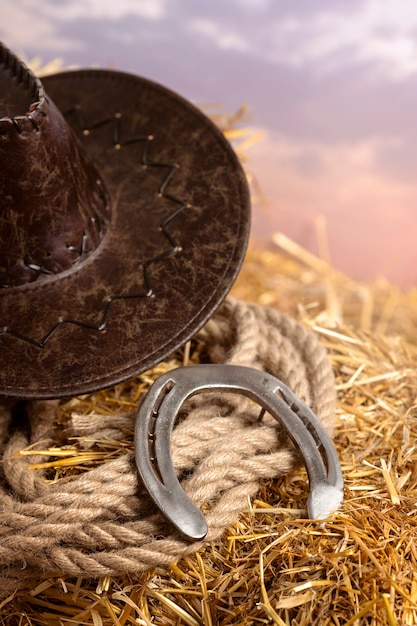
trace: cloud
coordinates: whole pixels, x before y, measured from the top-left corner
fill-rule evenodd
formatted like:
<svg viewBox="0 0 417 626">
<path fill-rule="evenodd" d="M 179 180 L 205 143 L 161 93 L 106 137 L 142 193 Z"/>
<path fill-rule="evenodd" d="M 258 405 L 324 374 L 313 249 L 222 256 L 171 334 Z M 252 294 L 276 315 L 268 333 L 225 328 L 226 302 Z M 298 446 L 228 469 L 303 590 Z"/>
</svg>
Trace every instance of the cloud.
<svg viewBox="0 0 417 626">
<path fill-rule="evenodd" d="M 271 0 L 235 0 L 229 3 L 218 0 L 209 3 L 184 1 L 173 4 L 165 0 L 43 0 L 2 0 L 2 18 L 0 33 L 14 49 L 56 50 L 58 54 L 73 47 L 80 49 L 90 46 L 90 39 L 76 34 L 75 25 L 83 23 L 80 33 L 85 32 L 85 24 L 89 25 L 94 40 L 94 24 L 100 23 L 117 30 L 117 23 L 127 17 L 136 21 L 139 34 L 151 23 L 167 34 L 173 30 L 187 38 L 190 46 L 230 51 L 295 72 L 302 70 L 319 79 L 352 68 L 365 68 L 371 76 L 381 76 L 390 80 L 402 80 L 417 72 L 417 3 L 406 0 L 354 0 L 345 1 L 331 0 L 298 0 L 294 2 L 275 2 Z M 19 28 L 11 28 L 10 24 L 19 24 Z"/>
<path fill-rule="evenodd" d="M 265 161 L 264 165 L 270 170 L 280 171 L 283 179 L 291 178 L 304 181 L 301 186 L 311 187 L 311 185 L 328 183 L 338 189 L 340 184 L 347 180 L 368 181 L 378 179 L 380 170 L 379 163 L 379 156 L 382 151 L 388 150 L 398 142 L 397 138 L 381 137 L 365 137 L 355 141 L 341 141 L 337 143 L 329 144 L 323 141 L 299 139 L 272 132 L 266 134 L 266 138 L 251 148 L 251 154 L 257 161 L 261 158 Z M 271 177 L 272 184 L 276 184 L 276 177 Z M 349 194 L 350 190 L 345 190 L 344 194 Z M 396 181 L 395 186 L 399 188 Z"/>
<path fill-rule="evenodd" d="M 33 49 L 39 52 L 52 50 L 59 54 L 72 48 L 83 49 L 89 45 L 89 41 L 76 35 L 68 36 L 68 27 L 72 24 L 82 20 L 91 24 L 99 20 L 105 20 L 110 24 L 127 16 L 131 16 L 149 22 L 155 22 L 163 18 L 166 13 L 166 0 L 65 0 L 58 2 L 51 0 L 39 0 L 35 3 L 31 0 L 2 0 L 2 18 L 0 26 L 0 35 L 15 51 L 23 51 Z M 19 28 L 10 28 L 10 24 L 18 24 Z M 90 38 L 94 39 L 93 29 Z"/>
<path fill-rule="evenodd" d="M 14 52 L 22 54 L 29 49 L 33 48 L 39 51 L 48 50 L 53 50 L 58 54 L 76 45 L 81 46 L 75 39 L 60 35 L 54 21 L 46 18 L 50 6 L 48 2 L 40 0 L 34 8 L 32 0 L 21 0 L 17 2 L 7 0 L 2 7 L 2 19 L 0 25 L 0 36 Z M 11 24 L 19 26 L 11 28 Z"/>
<path fill-rule="evenodd" d="M 235 10 L 220 11 L 200 12 L 196 17 L 185 16 L 186 29 L 190 32 L 194 32 L 219 48 L 235 50 L 293 70 L 307 69 L 314 76 L 323 76 L 353 67 L 372 66 L 372 71 L 392 80 L 402 80 L 417 71 L 417 4 L 406 0 L 387 1 L 379 0 L 365 0 L 329 4 L 324 0 L 314 4 L 314 12 L 310 6 L 305 7 L 303 2 L 274 4 L 267 0 L 235 0 Z"/>
<path fill-rule="evenodd" d="M 130 15 L 147 20 L 158 20 L 165 16 L 166 11 L 165 6 L 165 0 L 76 0 L 71 0 L 68 2 L 51 4 L 48 10 L 59 20 L 74 20 L 82 18 L 95 19 L 105 19 L 109 20 L 118 19 Z"/>
<path fill-rule="evenodd" d="M 197 18 L 187 21 L 187 29 L 190 34 L 202 36 L 210 43 L 214 43 L 219 48 L 236 50 L 240 52 L 250 52 L 251 47 L 248 41 L 239 33 L 237 29 L 230 28 L 218 21 L 212 19 L 202 18 Z"/>
<path fill-rule="evenodd" d="M 262 12 L 266 12 L 271 5 L 271 0 L 235 0 L 235 3 L 238 9 L 242 9 L 251 11 Z"/>
<path fill-rule="evenodd" d="M 307 220 L 311 221 L 319 215 L 326 215 L 330 225 L 338 231 L 337 243 L 343 246 L 345 234 L 339 225 L 351 221 L 350 230 L 357 229 L 361 239 L 373 232 L 378 233 L 382 224 L 389 222 L 393 233 L 411 216 L 416 222 L 415 206 L 417 193 L 414 181 L 387 177 L 380 167 L 380 153 L 397 145 L 397 140 L 377 137 L 369 137 L 355 142 L 340 142 L 331 146 L 323 142 L 301 140 L 270 133 L 266 138 L 251 148 L 249 164 L 252 160 L 256 165 L 255 176 L 265 197 L 267 206 L 271 207 L 271 219 L 277 230 L 288 222 L 292 223 L 292 231 L 296 233 Z M 355 240 L 351 237 L 346 239 L 349 245 Z"/>
<path fill-rule="evenodd" d="M 344 67 L 367 63 L 376 64 L 378 71 L 392 78 L 403 78 L 417 70 L 417 5 L 406 0 L 399 0 L 395 2 L 383 2 L 379 0 L 367 0 L 356 6 L 354 10 L 318 12 L 309 20 L 289 18 L 281 24 L 276 23 L 270 34 L 272 39 L 276 39 L 277 45 L 271 49 L 271 59 L 298 67 L 309 65 L 322 72 L 337 71 Z"/>
<path fill-rule="evenodd" d="M 337 16 L 324 16 L 318 26 L 315 42 L 316 51 L 327 53 L 328 59 L 333 54 L 344 50 L 350 54 L 351 58 L 346 54 L 344 60 L 338 65 L 350 66 L 355 64 L 372 63 L 378 73 L 392 79 L 403 79 L 417 71 L 417 40 L 416 36 L 417 22 L 417 4 L 411 3 L 407 0 L 397 0 L 397 2 L 382 2 L 378 0 L 369 0 L 356 13 L 352 13 L 348 18 Z"/>
</svg>

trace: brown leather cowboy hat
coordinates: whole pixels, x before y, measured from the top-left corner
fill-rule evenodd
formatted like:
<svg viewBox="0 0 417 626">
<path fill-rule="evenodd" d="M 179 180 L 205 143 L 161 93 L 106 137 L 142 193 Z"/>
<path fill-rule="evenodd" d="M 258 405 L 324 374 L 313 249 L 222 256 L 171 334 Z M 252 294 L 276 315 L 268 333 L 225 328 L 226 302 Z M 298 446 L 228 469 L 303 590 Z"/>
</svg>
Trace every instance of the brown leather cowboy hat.
<svg viewBox="0 0 417 626">
<path fill-rule="evenodd" d="M 93 70 L 65 72 L 39 80 L 4 45 L 0 47 L 0 395 L 25 398 L 54 398 L 85 393 L 115 384 L 154 365 L 186 342 L 205 323 L 230 289 L 243 259 L 249 230 L 249 196 L 245 177 L 233 151 L 218 129 L 195 107 L 167 89 L 148 80 L 120 72 Z"/>
</svg>

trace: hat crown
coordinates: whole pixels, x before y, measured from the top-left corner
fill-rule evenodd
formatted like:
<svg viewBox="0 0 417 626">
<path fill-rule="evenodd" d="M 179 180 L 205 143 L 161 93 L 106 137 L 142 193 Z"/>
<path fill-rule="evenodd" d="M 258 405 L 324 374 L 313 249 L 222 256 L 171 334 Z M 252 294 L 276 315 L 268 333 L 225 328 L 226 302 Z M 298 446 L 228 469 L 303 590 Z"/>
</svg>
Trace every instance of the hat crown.
<svg viewBox="0 0 417 626">
<path fill-rule="evenodd" d="M 107 197 L 100 177 L 64 118 L 44 91 L 41 81 L 14 55 L 0 43 L 0 288 L 9 288 L 39 280 L 46 280 L 80 262 L 101 243 L 110 217 Z"/>
</svg>

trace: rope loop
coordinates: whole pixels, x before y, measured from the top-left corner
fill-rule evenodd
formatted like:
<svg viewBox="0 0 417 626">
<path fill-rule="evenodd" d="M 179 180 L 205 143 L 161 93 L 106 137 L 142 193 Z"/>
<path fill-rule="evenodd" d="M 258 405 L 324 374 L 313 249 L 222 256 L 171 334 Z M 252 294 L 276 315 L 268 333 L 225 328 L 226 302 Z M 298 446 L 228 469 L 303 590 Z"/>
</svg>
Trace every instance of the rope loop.
<svg viewBox="0 0 417 626">
<path fill-rule="evenodd" d="M 41 472 L 30 468 L 36 461 L 36 449 L 45 449 L 45 441 L 53 442 L 54 406 L 47 412 L 40 402 L 27 406 L 25 424 L 17 422 L 12 406 L 5 403 L 0 406 L 0 439 L 3 461 L 0 477 L 0 600 L 45 574 L 95 577 L 137 573 L 158 565 L 165 566 L 183 556 L 196 551 L 204 543 L 184 541 L 156 510 L 140 482 L 134 462 L 133 446 L 126 454 L 67 480 L 47 482 Z M 172 444 L 173 465 L 184 490 L 197 506 L 207 505 L 208 541 L 217 540 L 247 506 L 248 499 L 255 496 L 262 481 L 279 477 L 291 470 L 299 460 L 280 425 L 271 418 L 258 421 L 259 408 L 244 396 L 219 392 L 198 394 L 186 402 L 182 418 L 173 433 Z M 209 362 L 242 365 L 264 370 L 279 378 L 314 411 L 328 431 L 332 434 L 335 400 L 335 387 L 332 369 L 324 348 L 312 332 L 289 316 L 276 310 L 242 302 L 229 297 L 197 336 Z M 125 438 L 127 429 L 133 430 L 135 413 L 117 416 L 74 417 L 69 424 L 69 436 Z M 35 454 L 19 456 L 20 451 L 30 446 Z"/>
</svg>

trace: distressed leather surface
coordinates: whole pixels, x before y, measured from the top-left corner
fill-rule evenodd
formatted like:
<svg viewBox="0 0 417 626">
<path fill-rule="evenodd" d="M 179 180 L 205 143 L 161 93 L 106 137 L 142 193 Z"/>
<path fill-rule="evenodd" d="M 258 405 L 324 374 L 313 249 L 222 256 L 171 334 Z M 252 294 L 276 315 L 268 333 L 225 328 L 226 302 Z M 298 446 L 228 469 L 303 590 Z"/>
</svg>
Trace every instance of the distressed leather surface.
<svg viewBox="0 0 417 626">
<path fill-rule="evenodd" d="M 49 103 L 36 130 L 23 112 L 15 118 L 23 125 L 20 134 L 9 117 L 0 121 L 8 130 L 0 140 L 0 243 L 9 253 L 1 257 L 2 282 L 9 287 L 0 290 L 0 394 L 28 398 L 69 396 L 104 388 L 151 367 L 187 341 L 203 325 L 229 291 L 243 259 L 249 232 L 249 195 L 246 180 L 235 155 L 221 133 L 201 112 L 178 96 L 151 81 L 112 71 L 84 70 L 49 77 L 43 81 Z M 38 266 L 43 253 L 53 251 L 55 262 L 35 277 L 11 269 L 10 250 L 16 249 L 14 269 L 23 262 Z M 81 152 L 53 110 L 52 99 L 86 152 Z M 88 235 L 88 247 L 81 256 L 72 249 L 81 232 Z M 12 145 L 17 175 L 8 154 Z"/>
<path fill-rule="evenodd" d="M 18 82 L 9 72 L 0 72 L 0 93 L 4 93 L 7 99 L 0 124 L 0 229 L 2 244 L 0 251 L 0 285 L 4 288 L 34 281 L 42 281 L 51 274 L 55 274 L 70 268 L 98 246 L 106 230 L 110 215 L 103 186 L 98 171 L 89 161 L 83 149 L 53 102 L 44 96 L 43 88 L 35 83 L 30 91 L 26 85 Z M 31 90 L 35 101 L 26 110 L 28 115 L 17 115 L 18 105 Z M 17 104 L 13 107 L 13 95 L 15 91 Z"/>
</svg>

